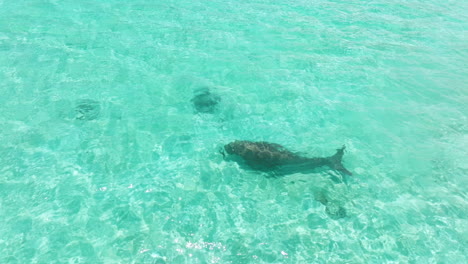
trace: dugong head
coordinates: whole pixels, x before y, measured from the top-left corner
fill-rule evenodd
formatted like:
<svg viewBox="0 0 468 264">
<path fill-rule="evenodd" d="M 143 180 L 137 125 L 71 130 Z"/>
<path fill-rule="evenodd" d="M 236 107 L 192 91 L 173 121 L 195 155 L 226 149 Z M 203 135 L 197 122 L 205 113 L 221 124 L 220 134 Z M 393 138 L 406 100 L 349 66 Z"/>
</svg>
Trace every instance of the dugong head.
<svg viewBox="0 0 468 264">
<path fill-rule="evenodd" d="M 245 148 L 241 141 L 234 141 L 224 146 L 225 151 L 229 154 L 236 154 L 238 155 L 242 153 Z"/>
</svg>

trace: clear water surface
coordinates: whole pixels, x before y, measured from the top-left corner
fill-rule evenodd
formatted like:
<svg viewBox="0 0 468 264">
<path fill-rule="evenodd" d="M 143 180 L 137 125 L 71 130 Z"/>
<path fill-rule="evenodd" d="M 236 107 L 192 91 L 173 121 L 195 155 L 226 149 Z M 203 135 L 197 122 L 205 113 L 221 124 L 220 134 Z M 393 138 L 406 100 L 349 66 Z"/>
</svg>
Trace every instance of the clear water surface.
<svg viewBox="0 0 468 264">
<path fill-rule="evenodd" d="M 422 263 L 467 263 L 468 81 L 468 2 L 449 0 L 349 0 L 224 0 L 203 1 L 195 0 L 74 1 L 68 0 L 0 0 L 0 263 Z M 272 179 L 226 160 L 218 153 L 218 148 L 235 139 L 272 141 L 309 156 L 328 156 L 344 143 L 348 147 L 343 162 L 355 174 L 345 182 L 334 178 L 335 174 L 327 170 Z M 196 113 L 190 100 L 204 86 L 221 96 L 219 107 L 212 113 Z M 317 198 L 317 193 L 347 210 L 344 218 L 332 219 Z"/>
</svg>

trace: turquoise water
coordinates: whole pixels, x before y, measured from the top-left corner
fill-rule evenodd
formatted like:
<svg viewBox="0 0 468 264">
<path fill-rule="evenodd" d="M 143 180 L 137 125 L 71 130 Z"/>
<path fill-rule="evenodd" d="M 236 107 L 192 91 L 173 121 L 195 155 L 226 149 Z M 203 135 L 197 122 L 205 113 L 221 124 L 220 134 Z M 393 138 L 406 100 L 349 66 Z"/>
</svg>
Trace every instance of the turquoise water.
<svg viewBox="0 0 468 264">
<path fill-rule="evenodd" d="M 0 263 L 462 263 L 467 263 L 468 225 L 467 209 L 468 135 L 468 18 L 466 1 L 417 0 L 405 1 L 345 1 L 227 0 L 134 1 L 0 0 Z M 355 174 L 344 181 L 335 179 L 331 170 L 272 179 L 226 160 L 218 153 L 218 148 L 236 139 L 274 142 L 309 156 L 326 156 L 345 143 L 344 165 Z M 215 113 L 196 113 L 190 101 L 200 87 L 208 87 L 222 98 Z M 346 218 L 332 219 L 317 198 L 318 193 L 346 209 Z"/>
</svg>

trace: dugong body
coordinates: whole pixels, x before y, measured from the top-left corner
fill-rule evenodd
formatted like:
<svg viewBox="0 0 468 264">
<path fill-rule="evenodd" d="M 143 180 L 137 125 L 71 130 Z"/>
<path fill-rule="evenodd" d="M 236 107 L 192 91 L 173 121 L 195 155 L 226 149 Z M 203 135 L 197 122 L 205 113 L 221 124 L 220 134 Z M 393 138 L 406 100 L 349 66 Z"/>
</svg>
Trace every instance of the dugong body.
<svg viewBox="0 0 468 264">
<path fill-rule="evenodd" d="M 353 175 L 341 163 L 345 147 L 339 148 L 333 156 L 327 157 L 316 157 L 310 158 L 301 156 L 288 150 L 282 146 L 278 144 L 266 142 L 238 141 L 234 141 L 224 146 L 224 150 L 229 154 L 240 157 L 247 165 L 253 169 L 268 172 L 272 172 L 276 175 L 283 175 L 295 173 L 306 173 L 311 172 L 317 168 L 326 166 L 332 169 L 347 175 Z"/>
</svg>

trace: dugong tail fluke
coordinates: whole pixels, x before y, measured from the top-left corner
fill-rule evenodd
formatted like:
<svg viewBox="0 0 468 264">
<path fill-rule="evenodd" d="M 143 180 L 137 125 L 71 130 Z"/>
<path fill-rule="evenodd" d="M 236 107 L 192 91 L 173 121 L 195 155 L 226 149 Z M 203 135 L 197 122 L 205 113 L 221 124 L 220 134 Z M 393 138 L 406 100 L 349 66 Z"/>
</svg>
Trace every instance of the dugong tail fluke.
<svg viewBox="0 0 468 264">
<path fill-rule="evenodd" d="M 343 144 L 342 148 L 336 150 L 338 151 L 333 155 L 334 156 L 328 157 L 329 163 L 329 165 L 328 165 L 330 168 L 343 173 L 347 175 L 352 175 L 352 173 L 343 166 L 342 162 L 342 158 L 344 154 L 345 147 Z"/>
</svg>

